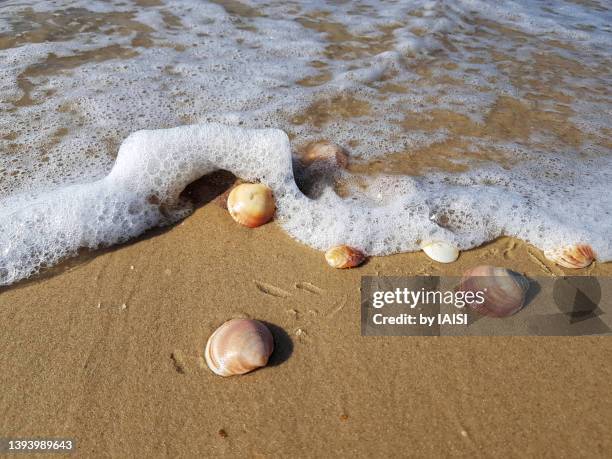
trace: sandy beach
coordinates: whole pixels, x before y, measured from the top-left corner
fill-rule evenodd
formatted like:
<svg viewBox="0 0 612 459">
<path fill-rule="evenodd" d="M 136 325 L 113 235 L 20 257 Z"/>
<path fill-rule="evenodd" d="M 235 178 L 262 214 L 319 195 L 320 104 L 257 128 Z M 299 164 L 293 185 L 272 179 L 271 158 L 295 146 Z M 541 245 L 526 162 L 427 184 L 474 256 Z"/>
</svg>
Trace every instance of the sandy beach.
<svg viewBox="0 0 612 459">
<path fill-rule="evenodd" d="M 361 336 L 362 276 L 459 276 L 479 264 L 505 267 L 529 277 L 594 276 L 605 283 L 612 275 L 612 132 L 609 5 L 602 1 L 385 0 L 282 2 L 250 0 L 72 0 L 0 2 L 0 456 L 6 438 L 67 438 L 76 442 L 75 458 L 186 458 L 471 457 L 605 458 L 612 452 L 612 341 L 609 336 L 556 337 Z M 242 376 L 219 377 L 208 368 L 203 352 L 211 333 L 231 318 L 253 318 L 267 324 L 276 345 L 267 366 Z M 262 183 L 271 222 L 252 229 L 237 225 L 226 208 L 229 189 L 239 181 Z M 369 256 L 355 269 L 333 269 L 326 263 L 325 250 L 346 245 Z M 528 293 L 520 278 L 504 271 L 520 298 L 505 302 L 518 311 Z M 437 263 L 422 251 L 433 244 L 442 246 L 449 264 Z M 555 317 L 575 319 L 576 308 Z M 582 267 L 568 270 L 550 260 Z"/>
<path fill-rule="evenodd" d="M 7 436 L 39 435 L 75 438 L 79 457 L 198 457 L 453 456 L 605 457 L 612 446 L 610 397 L 612 344 L 608 337 L 536 338 L 361 337 L 359 325 L 359 284 L 361 275 L 458 274 L 468 265 L 487 261 L 531 275 L 563 274 L 563 270 L 547 262 L 536 249 L 506 237 L 464 254 L 452 265 L 436 264 L 420 252 L 373 258 L 356 270 L 334 270 L 325 265 L 322 253 L 294 242 L 273 223 L 252 230 L 236 225 L 225 210 L 211 201 L 177 226 L 151 232 L 138 241 L 96 254 L 0 292 L 1 362 L 0 431 Z M 231 317 L 253 317 L 271 324 L 277 348 L 268 367 L 242 377 L 222 378 L 214 375 L 203 362 L 205 341 L 215 328 Z M 610 276 L 612 266 L 598 264 L 579 273 Z"/>
</svg>

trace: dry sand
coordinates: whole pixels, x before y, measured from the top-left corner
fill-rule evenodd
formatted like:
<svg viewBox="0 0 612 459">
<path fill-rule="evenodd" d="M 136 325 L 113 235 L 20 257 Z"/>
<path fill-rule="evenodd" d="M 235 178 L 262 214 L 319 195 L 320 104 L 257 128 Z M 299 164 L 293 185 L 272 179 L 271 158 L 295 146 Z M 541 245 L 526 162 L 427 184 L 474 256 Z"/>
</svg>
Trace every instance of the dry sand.
<svg viewBox="0 0 612 459">
<path fill-rule="evenodd" d="M 179 225 L 150 233 L 136 242 L 96 254 L 0 292 L 0 413 L 1 436 L 66 436 L 76 438 L 79 457 L 200 457 L 223 456 L 273 457 L 386 456 L 477 456 L 602 457 L 612 449 L 611 420 L 612 341 L 605 337 L 555 338 L 519 338 L 361 337 L 360 332 L 359 283 L 361 275 L 459 274 L 465 266 L 486 260 L 533 275 L 564 273 L 524 243 L 505 238 L 462 255 L 455 265 L 438 265 L 421 254 L 404 254 L 373 259 L 354 271 L 328 269 L 321 253 L 293 241 L 274 223 L 252 230 L 236 226 L 224 209 L 209 202 Z M 242 377 L 220 378 L 208 370 L 201 355 L 209 334 L 229 317 L 246 316 L 272 323 L 277 346 L 271 366 Z M 600 275 L 612 275 L 609 263 L 580 271 Z"/>
</svg>

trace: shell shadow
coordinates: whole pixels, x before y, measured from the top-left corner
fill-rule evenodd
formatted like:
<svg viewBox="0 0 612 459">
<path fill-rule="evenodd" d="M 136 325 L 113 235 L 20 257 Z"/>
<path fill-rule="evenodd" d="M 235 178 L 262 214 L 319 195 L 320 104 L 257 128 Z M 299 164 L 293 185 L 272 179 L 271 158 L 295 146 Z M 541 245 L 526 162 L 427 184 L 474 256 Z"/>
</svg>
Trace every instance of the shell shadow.
<svg viewBox="0 0 612 459">
<path fill-rule="evenodd" d="M 517 272 L 512 270 L 508 270 L 515 276 L 525 278 L 529 284 L 527 290 L 525 294 L 523 305 L 520 309 L 510 316 L 511 317 L 516 314 L 518 314 L 530 305 L 531 302 L 537 297 L 541 290 L 541 287 L 537 280 L 527 276 L 524 276 Z M 472 325 L 482 319 L 486 317 L 486 316 L 470 308 L 465 308 L 468 316 L 469 325 Z"/>
<path fill-rule="evenodd" d="M 187 185 L 185 189 L 181 192 L 181 197 L 190 201 L 196 209 L 212 201 L 216 200 L 219 205 L 224 206 L 227 199 L 227 195 L 233 186 L 239 180 L 236 176 L 230 172 L 225 170 L 218 170 L 205 175 Z"/>
<path fill-rule="evenodd" d="M 309 166 L 305 166 L 295 155 L 292 159 L 292 164 L 294 180 L 298 188 L 303 194 L 312 199 L 318 199 L 328 187 L 335 190 L 338 177 L 338 170 L 328 165 L 320 164 L 316 164 Z"/>
<path fill-rule="evenodd" d="M 530 277 L 525 276 L 529 282 L 529 286 L 527 292 L 525 293 L 524 306 L 520 309 L 523 309 L 529 305 L 537 296 L 541 292 L 541 287 L 537 280 Z"/>
<path fill-rule="evenodd" d="M 273 336 L 274 340 L 274 350 L 268 362 L 267 366 L 276 366 L 280 365 L 289 359 L 293 352 L 293 341 L 283 328 L 266 321 L 262 321 L 269 329 Z"/>
</svg>

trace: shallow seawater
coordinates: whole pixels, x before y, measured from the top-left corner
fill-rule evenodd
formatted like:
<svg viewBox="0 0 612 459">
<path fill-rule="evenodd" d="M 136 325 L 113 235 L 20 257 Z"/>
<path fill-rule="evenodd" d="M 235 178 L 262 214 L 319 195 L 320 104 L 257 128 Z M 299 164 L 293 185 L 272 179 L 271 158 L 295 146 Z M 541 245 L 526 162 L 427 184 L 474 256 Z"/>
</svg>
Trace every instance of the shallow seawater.
<svg viewBox="0 0 612 459">
<path fill-rule="evenodd" d="M 301 1 L 297 2 L 148 0 L 126 1 L 0 2 L 0 284 L 11 283 L 86 247 L 108 246 L 185 215 L 190 209 L 175 196 L 188 182 L 219 167 L 248 179 L 266 181 L 280 198 L 278 221 L 294 238 L 322 250 L 334 243 L 351 243 L 374 255 L 418 249 L 423 240 L 445 239 L 466 250 L 503 234 L 517 236 L 543 249 L 577 243 L 591 244 L 601 261 L 612 260 L 612 74 L 612 13 L 609 2 L 594 1 Z M 348 170 L 294 171 L 304 196 L 295 185 L 291 157 L 297 158 L 309 142 L 323 138 L 337 142 L 350 153 Z M 202 128 L 138 136 L 122 149 L 127 170 L 139 163 L 145 169 L 122 174 L 134 187 L 109 179 L 122 141 L 132 132 L 197 124 Z M 224 140 L 213 147 L 204 142 L 213 134 Z M 291 143 L 276 131 L 248 131 L 265 128 L 283 130 Z M 215 123 L 246 130 L 219 128 Z"/>
</svg>

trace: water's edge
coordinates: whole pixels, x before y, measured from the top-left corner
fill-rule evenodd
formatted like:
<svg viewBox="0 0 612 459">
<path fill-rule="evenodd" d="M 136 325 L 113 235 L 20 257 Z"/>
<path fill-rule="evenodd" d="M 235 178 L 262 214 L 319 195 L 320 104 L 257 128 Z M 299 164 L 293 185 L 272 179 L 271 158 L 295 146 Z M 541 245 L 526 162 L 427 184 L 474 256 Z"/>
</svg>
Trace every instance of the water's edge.
<svg viewBox="0 0 612 459">
<path fill-rule="evenodd" d="M 75 254 L 82 248 L 96 249 L 124 242 L 140 235 L 150 228 L 175 222 L 189 214 L 192 209 L 180 199 L 180 194 L 188 184 L 216 170 L 226 170 L 245 180 L 265 183 L 273 190 L 277 205 L 276 221 L 293 238 L 316 249 L 324 250 L 336 244 L 348 244 L 359 248 L 369 255 L 381 255 L 418 250 L 423 242 L 430 240 L 446 240 L 464 251 L 505 234 L 525 239 L 522 225 L 486 223 L 467 232 L 443 228 L 430 219 L 433 211 L 453 204 L 424 194 L 416 188 L 380 205 L 358 199 L 342 199 L 329 188 L 317 199 L 310 199 L 299 190 L 293 177 L 291 149 L 288 136 L 279 129 L 247 129 L 210 123 L 159 130 L 144 130 L 133 133 L 122 143 L 115 164 L 107 176 L 98 181 L 64 187 L 43 194 L 14 196 L 4 200 L 0 212 L 0 285 L 11 284 Z M 545 251 L 565 243 L 590 243 L 602 262 L 612 259 L 609 241 L 583 234 L 568 225 L 559 227 L 553 237 L 547 239 L 529 238 L 528 242 Z M 472 193 L 471 198 L 475 208 L 488 197 Z M 525 202 L 521 211 L 532 218 L 538 213 Z M 456 195 L 452 199 L 466 199 L 467 195 Z"/>
</svg>

